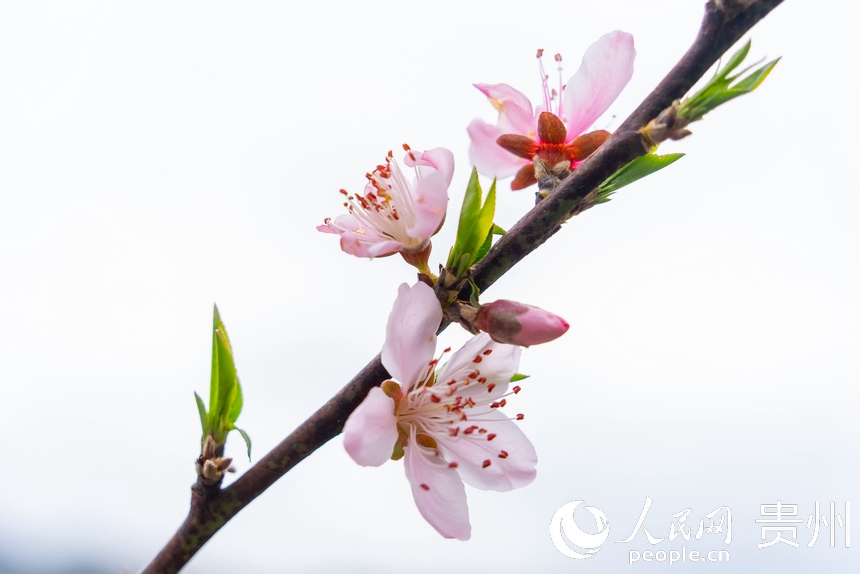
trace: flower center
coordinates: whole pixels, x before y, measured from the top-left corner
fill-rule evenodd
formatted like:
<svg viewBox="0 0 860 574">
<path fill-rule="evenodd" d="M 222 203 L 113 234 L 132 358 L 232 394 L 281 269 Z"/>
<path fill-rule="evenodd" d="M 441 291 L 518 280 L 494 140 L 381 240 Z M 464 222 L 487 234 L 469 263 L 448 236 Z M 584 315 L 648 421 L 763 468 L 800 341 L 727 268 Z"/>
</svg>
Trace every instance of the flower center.
<svg viewBox="0 0 860 574">
<path fill-rule="evenodd" d="M 463 375 L 444 381 L 436 380 L 433 370 L 439 359 L 430 362 L 427 378 L 396 400 L 395 414 L 398 418 L 402 436 L 409 436 L 412 429 L 416 433 L 418 445 L 433 448 L 440 439 L 492 441 L 496 435 L 481 425 L 484 415 L 506 405 L 506 396 L 520 392 L 518 385 L 503 395 L 493 394 L 497 384 L 487 380 L 480 370 L 480 364 L 484 358 L 492 353 L 492 349 L 487 349 L 472 359 L 474 369 Z"/>
<path fill-rule="evenodd" d="M 350 195 L 344 190 L 339 190 L 348 199 L 344 204 L 352 215 L 366 227 L 372 228 L 401 243 L 408 249 L 423 248 L 421 240 L 410 237 L 407 231 L 415 225 L 416 217 L 415 198 L 411 183 L 405 177 L 399 165 L 393 156 L 393 152 L 389 151 L 383 164 L 378 165 L 373 172 L 365 174 L 368 181 L 363 194 Z M 420 172 L 415 168 L 416 180 L 420 180 Z M 404 149 L 411 154 L 409 146 L 404 144 Z"/>
</svg>

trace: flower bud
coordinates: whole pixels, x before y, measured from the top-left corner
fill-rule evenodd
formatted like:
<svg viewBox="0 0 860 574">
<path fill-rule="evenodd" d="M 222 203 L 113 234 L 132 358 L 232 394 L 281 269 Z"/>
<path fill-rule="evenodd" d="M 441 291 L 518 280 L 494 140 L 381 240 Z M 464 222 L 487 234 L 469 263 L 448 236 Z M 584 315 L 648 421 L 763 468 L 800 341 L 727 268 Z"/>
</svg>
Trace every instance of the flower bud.
<svg viewBox="0 0 860 574">
<path fill-rule="evenodd" d="M 526 347 L 554 340 L 566 332 L 570 325 L 562 318 L 539 308 L 506 300 L 499 300 L 483 306 L 478 312 L 474 324 L 481 330 L 489 334 L 492 339 L 500 343 L 513 344 Z"/>
</svg>

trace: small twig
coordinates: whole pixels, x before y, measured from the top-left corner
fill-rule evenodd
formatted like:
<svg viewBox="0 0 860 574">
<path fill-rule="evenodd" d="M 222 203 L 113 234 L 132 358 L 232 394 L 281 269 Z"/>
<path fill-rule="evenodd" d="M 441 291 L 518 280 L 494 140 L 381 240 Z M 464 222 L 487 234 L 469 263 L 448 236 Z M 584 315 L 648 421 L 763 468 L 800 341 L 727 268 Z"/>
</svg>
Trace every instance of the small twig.
<svg viewBox="0 0 860 574">
<path fill-rule="evenodd" d="M 518 262 L 550 238 L 584 197 L 616 171 L 648 150 L 639 130 L 677 99 L 683 97 L 728 48 L 783 0 L 712 1 L 706 5 L 706 14 L 693 45 L 663 80 L 599 150 L 568 177 L 549 195 L 512 227 L 491 249 L 485 258 L 475 266 L 472 277 L 483 292 Z M 389 376 L 377 355 L 336 395 L 230 486 L 207 499 L 193 491 L 189 516 L 143 573 L 177 573 L 203 545 L 229 520 L 299 462 L 341 432 L 345 420 L 364 398 L 371 388 L 378 385 Z"/>
</svg>

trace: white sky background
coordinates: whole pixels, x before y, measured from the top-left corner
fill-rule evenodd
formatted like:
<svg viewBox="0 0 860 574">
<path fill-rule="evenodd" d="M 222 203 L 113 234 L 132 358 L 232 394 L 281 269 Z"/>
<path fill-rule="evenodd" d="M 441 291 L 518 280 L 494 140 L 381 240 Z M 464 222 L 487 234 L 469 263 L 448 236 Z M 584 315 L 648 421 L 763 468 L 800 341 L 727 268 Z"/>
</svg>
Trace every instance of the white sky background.
<svg viewBox="0 0 860 574">
<path fill-rule="evenodd" d="M 192 392 L 208 392 L 212 303 L 217 302 L 232 340 L 246 401 L 239 423 L 253 438 L 255 462 L 334 393 L 380 349 L 397 286 L 415 275 L 398 257 L 367 262 L 341 254 L 335 237 L 318 234 L 313 226 L 342 212 L 339 187 L 357 191 L 388 149 L 448 146 L 457 157 L 448 225 L 437 238 L 434 265 L 447 253 L 469 169 L 466 124 L 496 114 L 472 82 L 507 82 L 540 102 L 535 49 L 563 53 L 567 80 L 589 44 L 613 28 L 633 33 L 637 51 L 635 77 L 599 126 L 614 129 L 675 63 L 698 31 L 702 2 L 542 2 L 527 10 L 521 2 L 345 3 L 110 3 L 8 2 L 0 5 L 0 465 L 0 572 L 39 572 L 81 563 L 108 572 L 141 568 L 186 516 L 200 429 Z M 337 437 L 287 475 L 225 527 L 194 559 L 186 572 L 485 571 L 599 572 L 624 570 L 629 550 L 681 548 L 678 540 L 651 547 L 642 535 L 624 545 L 648 495 L 655 501 L 644 525 L 656 536 L 667 536 L 673 513 L 692 507 L 689 524 L 722 504 L 733 511 L 734 541 L 689 542 L 688 547 L 731 550 L 731 564 L 709 564 L 709 572 L 848 571 L 860 563 L 860 434 L 857 349 L 860 338 L 856 162 L 856 6 L 789 1 L 754 29 L 751 59 L 784 57 L 760 91 L 730 103 L 693 127 L 694 136 L 660 148 L 688 155 L 670 168 L 618 193 L 613 201 L 579 216 L 487 292 L 486 299 L 507 298 L 539 305 L 568 319 L 573 327 L 564 339 L 525 351 L 520 370 L 532 375 L 512 406 L 539 453 L 538 479 L 513 494 L 468 489 L 474 538 L 466 543 L 443 540 L 415 510 L 400 462 L 368 469 L 354 465 Z M 811 529 L 799 527 L 800 548 L 760 548 L 759 504 L 797 503 L 804 522 L 816 501 L 855 504 L 854 547 L 829 548 L 826 534 L 810 549 Z M 547 529 L 554 510 L 578 498 L 606 512 L 613 532 L 599 556 L 575 563 L 553 549 Z M 532 191 L 510 193 L 507 180 L 500 187 L 497 222 L 507 228 L 532 204 Z M 227 445 L 240 472 L 249 467 L 240 439 Z M 451 328 L 441 342 L 460 343 L 466 335 Z M 639 563 L 629 568 L 663 572 L 669 565 Z M 672 573 L 702 569 L 689 562 L 671 566 Z"/>
</svg>

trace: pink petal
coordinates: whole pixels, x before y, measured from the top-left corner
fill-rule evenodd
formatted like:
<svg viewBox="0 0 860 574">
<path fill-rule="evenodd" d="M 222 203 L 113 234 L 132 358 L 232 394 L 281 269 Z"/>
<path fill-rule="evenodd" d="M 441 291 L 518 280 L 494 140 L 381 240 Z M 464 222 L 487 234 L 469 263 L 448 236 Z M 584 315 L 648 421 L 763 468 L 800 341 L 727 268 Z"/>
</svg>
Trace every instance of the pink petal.
<svg viewBox="0 0 860 574">
<path fill-rule="evenodd" d="M 562 318 L 552 313 L 536 307 L 506 300 L 499 300 L 486 304 L 479 310 L 475 323 L 478 328 L 487 333 L 497 342 L 525 346 L 547 342 L 558 338 L 568 330 L 569 324 Z"/>
<path fill-rule="evenodd" d="M 467 131 L 471 139 L 470 152 L 470 162 L 477 168 L 478 172 L 489 177 L 503 178 L 515 175 L 520 168 L 530 162 L 509 152 L 495 142 L 503 133 L 497 126 L 493 126 L 482 120 L 476 119 L 469 124 Z"/>
<path fill-rule="evenodd" d="M 344 252 L 361 257 L 373 258 L 387 256 L 399 251 L 403 248 L 403 243 L 393 240 L 389 237 L 372 228 L 368 228 L 352 215 L 345 214 L 337 217 L 333 222 L 329 220 L 323 225 L 317 227 L 318 231 L 337 234 L 341 236 L 341 247 Z"/>
<path fill-rule="evenodd" d="M 484 490 L 507 491 L 530 484 L 536 476 L 537 456 L 533 446 L 515 422 L 510 420 L 497 410 L 493 409 L 488 412 L 470 412 L 468 421 L 488 430 L 485 434 L 460 435 L 456 437 L 445 437 L 435 436 L 440 451 L 446 460 L 456 462 L 462 480 L 474 487 Z M 486 439 L 494 433 L 492 440 Z"/>
<path fill-rule="evenodd" d="M 491 399 L 504 393 L 508 386 L 510 379 L 517 371 L 522 350 L 519 346 L 502 344 L 493 341 L 487 333 L 480 333 L 466 342 L 462 348 L 453 354 L 440 372 L 438 380 L 443 384 L 453 379 L 462 380 L 477 369 L 482 377 L 485 377 L 488 383 L 496 383 L 492 393 L 488 393 L 484 385 L 476 384 L 463 388 L 458 389 L 457 394 L 468 397 L 476 394 L 483 398 Z M 481 358 L 480 364 L 473 362 L 477 356 Z M 489 355 L 484 353 L 490 351 Z"/>
<path fill-rule="evenodd" d="M 378 466 L 390 459 L 398 436 L 396 424 L 397 420 L 394 414 L 394 402 L 392 398 L 387 396 L 379 387 L 373 387 L 365 399 L 346 420 L 343 430 L 344 434 L 344 447 L 356 463 L 365 466 Z"/>
<path fill-rule="evenodd" d="M 532 135 L 536 128 L 536 115 L 528 98 L 522 93 L 508 85 L 503 84 L 475 84 L 473 85 L 489 98 L 492 105 L 499 113 L 497 125 L 501 132 L 525 135 Z"/>
<path fill-rule="evenodd" d="M 467 501 L 463 482 L 455 469 L 448 466 L 447 462 L 431 449 L 416 445 L 414 431 L 409 443 L 405 448 L 405 469 L 417 508 L 423 517 L 444 537 L 465 540 L 470 538 L 470 529 Z"/>
<path fill-rule="evenodd" d="M 571 141 L 586 131 L 612 104 L 632 77 L 635 52 L 632 35 L 619 31 L 614 31 L 603 36 L 588 48 L 583 58 L 581 66 L 564 88 L 564 113 L 567 125 L 567 142 Z"/>
<path fill-rule="evenodd" d="M 405 162 L 408 167 L 416 166 L 419 172 L 419 176 L 416 180 L 413 187 L 416 200 L 416 220 L 414 225 L 407 230 L 411 237 L 424 238 L 429 238 L 437 232 L 445 219 L 448 200 L 448 189 L 452 179 L 454 168 L 454 158 L 452 153 L 444 148 L 436 148 L 422 153 L 416 152 L 406 155 Z"/>
<path fill-rule="evenodd" d="M 405 283 L 401 285 L 387 324 L 385 343 L 381 352 L 382 364 L 395 379 L 402 383 L 404 392 L 424 378 L 435 353 L 436 337 L 435 333 L 442 319 L 441 305 L 429 285 L 419 282 L 411 288 Z"/>
</svg>

